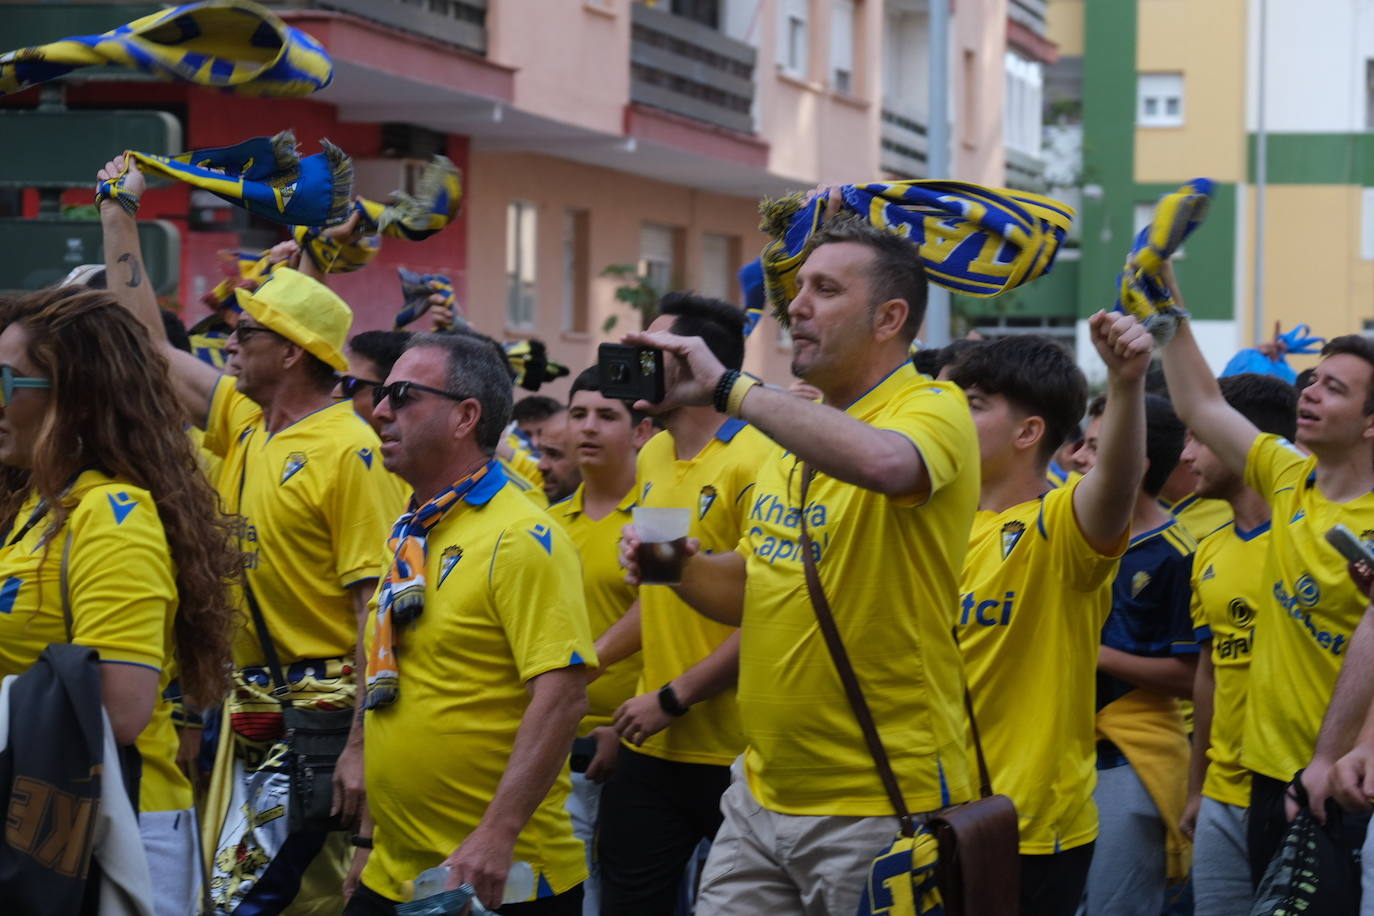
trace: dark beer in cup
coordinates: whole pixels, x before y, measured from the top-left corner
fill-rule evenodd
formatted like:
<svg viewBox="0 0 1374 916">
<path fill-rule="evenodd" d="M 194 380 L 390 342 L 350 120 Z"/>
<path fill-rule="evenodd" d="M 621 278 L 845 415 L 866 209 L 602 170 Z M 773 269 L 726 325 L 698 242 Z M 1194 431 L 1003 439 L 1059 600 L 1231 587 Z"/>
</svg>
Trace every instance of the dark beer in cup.
<svg viewBox="0 0 1374 916">
<path fill-rule="evenodd" d="M 641 584 L 658 584 L 673 585 L 681 582 L 686 556 L 686 536 L 669 541 L 642 542 L 637 546 L 636 559 L 640 573 Z"/>
</svg>

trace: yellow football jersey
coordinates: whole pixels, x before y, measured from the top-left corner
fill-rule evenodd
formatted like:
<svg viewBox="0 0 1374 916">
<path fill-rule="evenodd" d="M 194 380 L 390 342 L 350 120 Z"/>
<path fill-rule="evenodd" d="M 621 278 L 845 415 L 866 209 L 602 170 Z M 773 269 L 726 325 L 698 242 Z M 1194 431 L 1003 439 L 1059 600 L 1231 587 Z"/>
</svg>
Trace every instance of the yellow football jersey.
<svg viewBox="0 0 1374 916">
<path fill-rule="evenodd" d="M 1233 521 L 1234 517 L 1230 504 L 1222 499 L 1202 498 L 1193 493 L 1171 504 L 1162 499 L 1158 500 L 1159 504 L 1183 525 L 1194 540 L 1199 541 Z"/>
<path fill-rule="evenodd" d="M 747 559 L 738 698 L 748 747 L 744 760 L 750 788 L 762 806 L 787 814 L 862 816 L 890 814 L 890 805 L 816 624 L 799 553 L 800 516 L 804 511 L 814 542 L 820 578 L 909 807 L 920 812 L 971 797 L 963 699 L 963 663 L 953 637 L 960 575 L 979 495 L 978 441 L 964 393 L 952 383 L 932 382 L 906 362 L 846 410 L 852 418 L 908 438 L 922 455 L 931 480 L 931 494 L 923 504 L 914 496 L 893 498 L 817 474 L 804 507 L 799 505 L 802 465 L 795 455 L 778 447 L 761 466 L 738 549 Z"/>
<path fill-rule="evenodd" d="M 758 430 L 738 420 L 727 420 L 694 457 L 678 461 L 674 436 L 666 430 L 655 435 L 640 452 L 637 468 L 638 505 L 652 507 L 689 507 L 693 509 L 690 536 L 700 538 L 703 550 L 713 552 L 732 551 L 738 542 L 758 468 L 776 446 Z M 737 630 L 733 627 L 707 619 L 680 600 L 667 585 L 640 586 L 643 673 L 636 693 L 654 692 L 707 657 Z M 745 742 L 740 725 L 736 691 L 732 688 L 693 706 L 692 713 L 673 721 L 668 728 L 647 740 L 637 750 L 655 757 L 686 763 L 728 765 L 742 752 Z"/>
<path fill-rule="evenodd" d="M 1263 573 L 1265 604 L 1258 611 L 1260 622 L 1252 664 L 1241 757 L 1245 768 L 1285 782 L 1308 763 L 1351 637 L 1368 603 L 1347 574 L 1347 561 L 1325 541 L 1324 534 L 1339 522 L 1368 540 L 1374 538 L 1374 492 L 1340 504 L 1325 498 L 1316 483 L 1316 457 L 1305 455 L 1277 435 L 1261 435 L 1251 447 L 1246 465 L 1245 482 L 1269 503 L 1272 514 L 1270 542 Z"/>
<path fill-rule="evenodd" d="M 61 562 L 68 532 L 72 537 L 68 566 L 68 592 L 73 618 L 72 642 L 96 649 L 102 662 L 140 665 L 160 672 L 157 700 L 151 721 L 135 742 L 143 759 L 140 805 L 144 812 L 182 810 L 193 806 L 191 786 L 175 762 L 179 742 L 171 720 L 171 705 L 161 698 L 171 678 L 177 596 L 172 557 L 156 507 L 147 491 L 90 469 L 77 478 L 65 497 L 70 513 L 62 528 L 47 539 L 49 516 L 43 515 L 28 526 L 38 507 L 37 494 L 30 494 L 0 552 L 0 676 L 24 673 L 50 643 L 67 643 L 60 582 Z"/>
<path fill-rule="evenodd" d="M 1192 579 L 1192 614 L 1195 628 L 1208 627 L 1215 682 L 1208 768 L 1202 792 L 1208 797 L 1230 805 L 1248 807 L 1250 803 L 1250 776 L 1240 762 L 1247 692 L 1257 613 L 1268 600 L 1264 579 L 1255 573 L 1264 567 L 1269 545 L 1270 522 L 1248 532 L 1239 531 L 1233 521 L 1201 542 L 1194 556 Z"/>
<path fill-rule="evenodd" d="M 402 899 L 402 883 L 439 864 L 478 825 L 504 774 L 519 726 L 530 700 L 525 684 L 540 673 L 596 661 L 583 596 L 578 555 L 566 533 L 493 471 L 428 532 L 423 613 L 397 634 L 400 694 L 396 704 L 369 711 L 365 717 L 366 780 L 369 804 L 375 821 L 374 847 L 361 878 L 368 887 L 393 901 Z M 588 877 L 582 844 L 574 837 L 565 802 L 572 786 L 566 766 L 515 842 L 514 859 L 534 866 L 539 897 L 563 893 Z M 367 632 L 370 641 L 375 628 L 375 601 Z"/>
<path fill-rule="evenodd" d="M 543 476 L 539 469 L 539 460 L 520 437 L 512 433 L 507 435 L 506 440 L 510 445 L 514 453 L 511 459 L 507 462 L 509 470 L 513 470 L 542 492 Z"/>
<path fill-rule="evenodd" d="M 572 541 L 581 559 L 585 601 L 592 634 L 597 638 L 623 617 L 636 598 L 637 589 L 624 581 L 625 572 L 619 563 L 619 543 L 624 526 L 632 521 L 632 509 L 635 504 L 635 489 L 630 490 L 617 508 L 599 520 L 592 520 L 583 510 L 584 486 L 579 486 L 570 497 L 550 507 L 549 514 L 562 525 Z M 588 686 L 589 709 L 579 728 L 578 735 L 587 735 L 593 728 L 609 725 L 616 710 L 626 700 L 635 695 L 641 669 L 640 654 L 635 654 L 612 665 Z"/>
<path fill-rule="evenodd" d="M 227 512 L 243 516 L 242 542 L 247 555 L 248 577 L 283 665 L 302 660 L 350 655 L 356 643 L 357 620 L 348 586 L 384 574 L 386 538 L 409 498 L 409 487 L 383 468 L 376 433 L 353 411 L 351 401 L 338 401 L 271 435 L 264 429 L 262 409 L 235 390 L 235 378 L 224 377 L 214 390 L 204 446 L 224 458 L 215 484 Z M 244 623 L 236 635 L 233 660 L 238 667 L 265 664 L 265 658 L 245 606 Z"/>
<path fill-rule="evenodd" d="M 524 475 L 516 466 L 516 462 L 498 459 L 510 485 L 525 495 L 530 500 L 532 504 L 541 509 L 547 509 L 549 504 L 547 496 L 542 489 L 542 485 Z M 538 477 L 542 482 L 542 474 Z"/>
<path fill-rule="evenodd" d="M 1110 556 L 1098 553 L 1084 538 L 1075 516 L 1072 499 L 1081 477 L 1036 499 L 999 512 L 980 511 L 975 519 L 961 583 L 958 634 L 982 742 L 995 790 L 1013 798 L 1019 817 L 1021 854 L 1050 854 L 1094 841 L 1099 824 L 1093 798 L 1096 775 L 1095 691 L 1098 648 L 1102 627 L 1111 609 L 1111 585 L 1130 534 L 1123 529 L 1118 547 Z"/>
</svg>

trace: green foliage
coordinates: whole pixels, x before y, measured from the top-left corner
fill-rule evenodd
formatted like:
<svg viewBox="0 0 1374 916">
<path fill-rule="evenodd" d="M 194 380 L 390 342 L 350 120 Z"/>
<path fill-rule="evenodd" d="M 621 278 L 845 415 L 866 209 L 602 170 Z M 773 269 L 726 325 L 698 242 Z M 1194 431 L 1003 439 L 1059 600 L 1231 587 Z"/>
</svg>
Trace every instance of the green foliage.
<svg viewBox="0 0 1374 916">
<path fill-rule="evenodd" d="M 628 264 L 614 264 L 606 267 L 598 274 L 602 277 L 615 278 L 623 282 L 615 288 L 615 299 L 629 305 L 640 314 L 641 329 L 647 328 L 657 313 L 657 305 L 664 293 L 650 283 L 647 276 L 639 272 L 636 265 Z M 609 333 L 616 323 L 619 316 L 611 315 L 603 325 L 603 333 Z"/>
</svg>

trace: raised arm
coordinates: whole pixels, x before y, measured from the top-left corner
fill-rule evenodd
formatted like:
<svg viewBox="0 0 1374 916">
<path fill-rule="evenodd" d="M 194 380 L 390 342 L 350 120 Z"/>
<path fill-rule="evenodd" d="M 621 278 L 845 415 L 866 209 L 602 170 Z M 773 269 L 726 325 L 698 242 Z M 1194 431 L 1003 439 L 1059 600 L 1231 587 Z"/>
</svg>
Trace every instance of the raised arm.
<svg viewBox="0 0 1374 916">
<path fill-rule="evenodd" d="M 1241 414 L 1228 405 L 1191 332 L 1189 322 L 1185 320 L 1180 323 L 1172 341 L 1162 352 L 1162 361 L 1172 403 L 1180 418 L 1193 434 L 1213 451 L 1234 473 L 1243 474 L 1250 448 L 1260 431 Z M 1161 274 L 1170 288 L 1176 301 L 1181 305 L 1183 301 L 1171 266 L 1166 261 Z"/>
<path fill-rule="evenodd" d="M 1099 459 L 1074 491 L 1074 512 L 1084 537 L 1096 551 L 1106 553 L 1118 548 L 1123 534 L 1130 525 L 1135 494 L 1142 481 L 1145 468 L 1145 434 L 1144 379 L 1151 355 L 1151 336 L 1138 322 L 1126 315 L 1099 312 L 1090 318 L 1091 339 L 1108 368 L 1107 400 L 1099 436 Z"/>
<path fill-rule="evenodd" d="M 743 417 L 773 440 L 828 477 L 891 496 L 928 495 L 931 478 L 919 452 L 907 438 L 895 432 L 873 428 L 835 408 L 805 400 L 785 390 L 756 386 L 745 397 Z M 683 404 L 710 406 L 715 386 L 726 370 L 701 339 L 658 332 L 626 335 L 627 342 L 663 349 L 678 358 L 672 388 L 659 405 L 645 405 L 660 411 Z"/>
<path fill-rule="evenodd" d="M 221 373 L 189 353 L 178 350 L 168 342 L 156 296 L 144 265 L 135 217 L 114 201 L 104 199 L 99 206 L 103 234 L 108 289 L 122 305 L 138 318 L 154 341 L 161 345 L 170 365 L 172 381 L 190 418 L 197 426 L 204 427 L 209 414 L 210 400 Z M 129 193 L 140 197 L 147 186 L 136 164 L 130 163 L 123 183 Z M 122 154 L 99 170 L 97 180 L 104 181 L 118 177 L 122 170 L 124 158 Z"/>
</svg>

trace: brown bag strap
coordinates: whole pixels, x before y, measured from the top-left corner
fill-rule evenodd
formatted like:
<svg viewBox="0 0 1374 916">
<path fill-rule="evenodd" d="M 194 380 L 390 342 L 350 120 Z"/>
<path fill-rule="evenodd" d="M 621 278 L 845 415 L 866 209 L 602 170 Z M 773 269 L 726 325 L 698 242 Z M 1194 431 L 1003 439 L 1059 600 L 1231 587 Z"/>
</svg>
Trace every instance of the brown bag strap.
<svg viewBox="0 0 1374 916">
<path fill-rule="evenodd" d="M 820 581 L 806 520 L 806 501 L 814 471 L 809 465 L 803 463 L 800 497 L 800 542 L 807 588 L 820 629 L 842 684 L 904 835 L 911 836 L 914 832 L 914 820 L 906 804 L 898 782 L 839 632 Z M 965 683 L 964 702 L 970 724 L 980 776 L 980 797 L 986 798 L 992 795 L 990 778 L 974 714 L 971 696 Z"/>
<path fill-rule="evenodd" d="M 67 640 L 68 644 L 72 641 L 74 633 L 74 619 L 70 599 L 69 576 L 70 555 L 73 537 L 72 533 L 69 529 L 65 537 L 59 572 L 59 584 L 61 595 L 61 603 Z"/>
<path fill-rule="evenodd" d="M 807 587 L 818 625 L 887 794 L 892 805 L 903 836 L 911 837 L 915 832 L 915 823 L 905 801 L 875 723 L 840 635 L 833 615 L 821 585 L 805 516 L 806 501 L 813 470 L 803 463 L 800 499 L 800 544 Z"/>
</svg>

